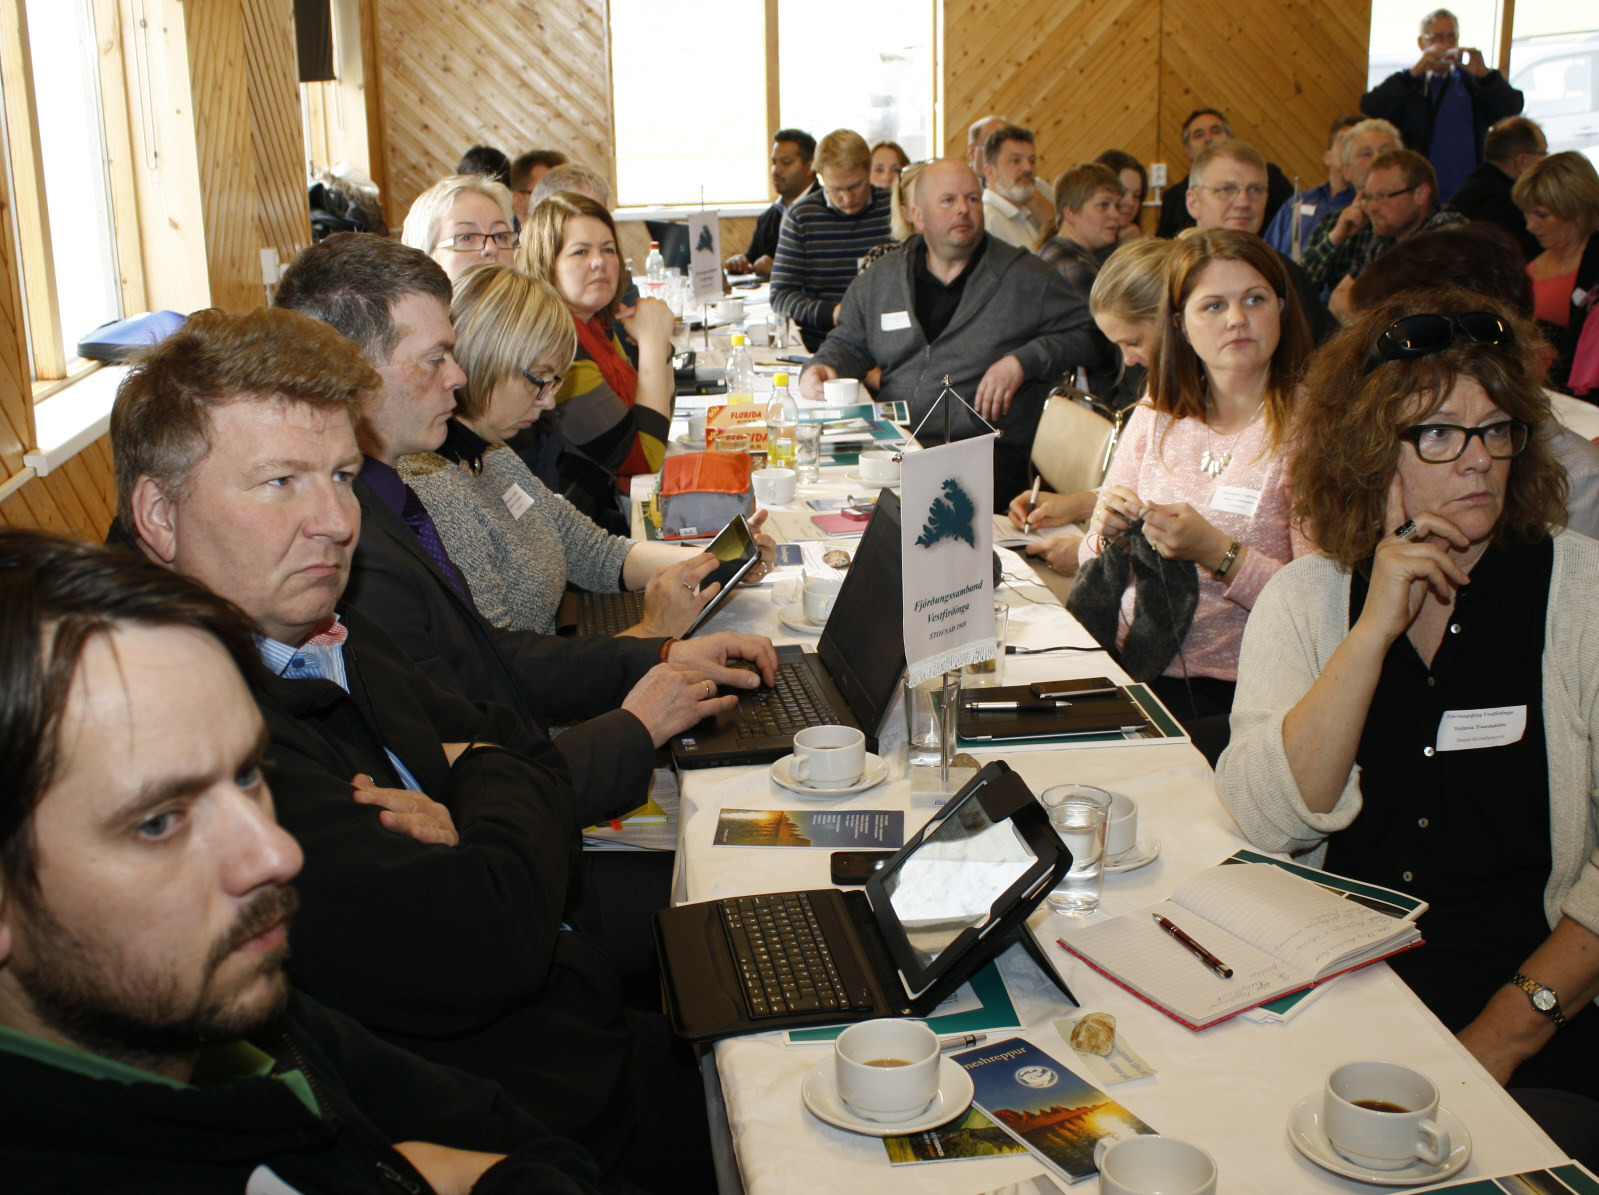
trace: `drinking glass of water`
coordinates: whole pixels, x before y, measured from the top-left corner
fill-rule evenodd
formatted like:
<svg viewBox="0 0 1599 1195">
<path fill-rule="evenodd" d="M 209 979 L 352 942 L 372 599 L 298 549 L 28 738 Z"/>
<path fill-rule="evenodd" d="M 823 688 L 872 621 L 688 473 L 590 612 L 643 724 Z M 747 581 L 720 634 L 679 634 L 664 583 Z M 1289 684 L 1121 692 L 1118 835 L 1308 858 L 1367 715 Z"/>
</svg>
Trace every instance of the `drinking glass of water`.
<svg viewBox="0 0 1599 1195">
<path fill-rule="evenodd" d="M 817 482 L 819 475 L 819 464 L 821 425 L 817 423 L 799 423 L 796 429 L 795 438 L 796 466 L 799 481 L 808 484 Z"/>
<path fill-rule="evenodd" d="M 1065 784 L 1046 789 L 1040 799 L 1047 812 L 1050 823 L 1071 853 L 1071 866 L 1059 885 L 1047 898 L 1052 912 L 1075 916 L 1087 916 L 1097 911 L 1101 893 L 1106 833 L 1112 794 L 1093 785 Z"/>
</svg>

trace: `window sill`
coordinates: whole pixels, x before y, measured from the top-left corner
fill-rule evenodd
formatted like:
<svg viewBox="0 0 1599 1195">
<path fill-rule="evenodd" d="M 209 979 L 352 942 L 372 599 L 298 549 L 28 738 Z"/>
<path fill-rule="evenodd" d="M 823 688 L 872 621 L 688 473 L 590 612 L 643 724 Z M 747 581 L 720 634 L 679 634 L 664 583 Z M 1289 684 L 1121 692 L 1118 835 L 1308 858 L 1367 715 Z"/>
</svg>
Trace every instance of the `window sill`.
<svg viewBox="0 0 1599 1195">
<path fill-rule="evenodd" d="M 43 476 L 58 468 L 109 431 L 110 414 L 117 390 L 129 367 L 122 365 L 104 365 L 62 385 L 34 407 L 36 448 L 23 456 L 24 465 L 32 468 L 36 475 Z"/>
</svg>

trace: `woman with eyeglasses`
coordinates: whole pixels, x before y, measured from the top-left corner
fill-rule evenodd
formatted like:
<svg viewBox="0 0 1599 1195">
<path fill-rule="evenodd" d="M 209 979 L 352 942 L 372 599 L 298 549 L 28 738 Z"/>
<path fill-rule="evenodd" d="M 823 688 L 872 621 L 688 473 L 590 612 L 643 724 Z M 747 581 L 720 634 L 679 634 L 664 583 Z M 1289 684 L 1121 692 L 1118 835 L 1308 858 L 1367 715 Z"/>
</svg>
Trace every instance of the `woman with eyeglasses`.
<svg viewBox="0 0 1599 1195">
<path fill-rule="evenodd" d="M 561 492 L 588 515 L 613 526 L 632 475 L 659 471 L 664 460 L 674 402 L 671 337 L 675 318 L 663 300 L 645 297 L 624 317 L 617 317 L 621 268 L 615 224 L 609 212 L 596 201 L 572 192 L 558 192 L 534 207 L 524 227 L 515 262 L 520 270 L 553 286 L 565 302 L 576 330 L 577 354 L 556 397 L 565 444 L 559 460 Z M 638 366 L 633 367 L 618 339 L 625 332 L 638 343 Z"/>
<path fill-rule="evenodd" d="M 466 174 L 445 177 L 418 196 L 407 213 L 402 232 L 402 243 L 431 255 L 453 281 L 469 267 L 488 261 L 511 265 L 517 241 L 513 220 L 511 192 L 501 183 L 482 175 Z"/>
<path fill-rule="evenodd" d="M 1536 330 L 1508 308 L 1471 291 L 1446 290 L 1402 294 L 1374 306 L 1322 348 L 1309 367 L 1292 445 L 1294 506 L 1322 551 L 1282 569 L 1258 598 L 1244 637 L 1230 744 L 1217 769 L 1218 790 L 1250 840 L 1264 849 L 1309 854 L 1313 865 L 1413 893 L 1432 905 L 1420 924 L 1428 945 L 1392 960 L 1395 969 L 1497 1079 L 1599 1096 L 1599 1017 L 1583 1009 L 1599 992 L 1599 798 L 1599 543 L 1563 530 L 1566 475 L 1547 447 L 1553 427 Z"/>
<path fill-rule="evenodd" d="M 1101 643 L 1116 647 L 1129 674 L 1150 684 L 1212 758 L 1224 741 L 1244 624 L 1263 586 L 1282 565 L 1311 548 L 1288 518 L 1286 439 L 1298 376 L 1309 351 L 1309 334 L 1292 288 L 1276 254 L 1255 235 L 1235 230 L 1188 231 L 1169 249 L 1159 316 L 1162 343 L 1152 368 L 1150 398 L 1133 407 L 1100 490 L 1079 553 L 1079 571 L 1068 606 Z"/>
<path fill-rule="evenodd" d="M 457 279 L 451 313 L 456 335 L 455 357 L 467 376 L 440 450 L 401 458 L 398 470 L 427 507 L 451 560 L 467 582 L 476 608 L 497 627 L 551 633 L 567 582 L 592 592 L 644 589 L 644 618 L 622 634 L 650 637 L 680 635 L 717 590 L 698 584 L 717 564 L 709 553 L 678 545 L 643 543 L 610 534 L 536 479 L 506 440 L 537 422 L 552 407 L 577 343 L 569 311 L 555 290 L 510 267 L 491 263 L 473 268 Z M 746 575 L 754 581 L 765 575 L 775 551 L 768 537 L 759 536 L 765 558 Z"/>
</svg>

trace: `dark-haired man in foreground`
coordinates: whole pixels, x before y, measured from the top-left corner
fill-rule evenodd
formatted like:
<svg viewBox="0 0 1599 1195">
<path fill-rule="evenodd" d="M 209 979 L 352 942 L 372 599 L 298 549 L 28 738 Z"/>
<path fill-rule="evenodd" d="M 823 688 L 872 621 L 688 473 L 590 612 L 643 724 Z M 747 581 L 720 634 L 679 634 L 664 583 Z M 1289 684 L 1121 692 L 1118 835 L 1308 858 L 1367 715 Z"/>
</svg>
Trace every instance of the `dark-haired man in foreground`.
<svg viewBox="0 0 1599 1195">
<path fill-rule="evenodd" d="M 0 712 L 0 1013 L 0 1169 L 8 1189 L 146 1192 L 592 1192 L 593 1165 L 574 1145 L 549 1136 L 489 1083 L 421 1060 L 371 1037 L 359 1025 L 289 991 L 283 972 L 301 848 L 277 825 L 262 768 L 267 732 L 242 674 L 255 668 L 252 628 L 238 610 L 185 579 L 129 556 L 36 533 L 0 531 L 0 688 L 10 695 Z"/>
</svg>

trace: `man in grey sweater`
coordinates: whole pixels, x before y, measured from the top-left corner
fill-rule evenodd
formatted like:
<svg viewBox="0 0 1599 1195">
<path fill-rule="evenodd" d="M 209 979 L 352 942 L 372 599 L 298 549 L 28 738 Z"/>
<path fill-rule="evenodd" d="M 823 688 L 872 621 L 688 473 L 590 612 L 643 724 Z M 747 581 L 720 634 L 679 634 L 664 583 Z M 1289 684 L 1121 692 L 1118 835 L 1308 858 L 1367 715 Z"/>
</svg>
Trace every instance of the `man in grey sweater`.
<svg viewBox="0 0 1599 1195">
<path fill-rule="evenodd" d="M 917 231 L 900 250 L 870 267 L 851 284 L 843 299 L 837 323 L 800 378 L 802 395 L 819 399 L 824 380 L 841 376 L 862 377 L 876 367 L 882 372 L 880 399 L 908 401 L 914 426 L 932 408 L 948 376 L 949 384 L 1002 433 L 995 447 L 995 510 L 1004 512 L 1010 497 L 1029 486 L 1029 455 L 1039 417 L 1051 386 L 1098 360 L 1088 308 L 1051 266 L 1027 251 L 1002 243 L 984 231 L 981 184 L 963 160 L 946 158 L 929 166 L 915 182 L 907 216 Z M 954 409 L 950 437 L 967 438 L 986 430 L 971 410 Z M 940 411 L 917 436 L 923 444 L 944 442 L 944 414 Z"/>
</svg>

